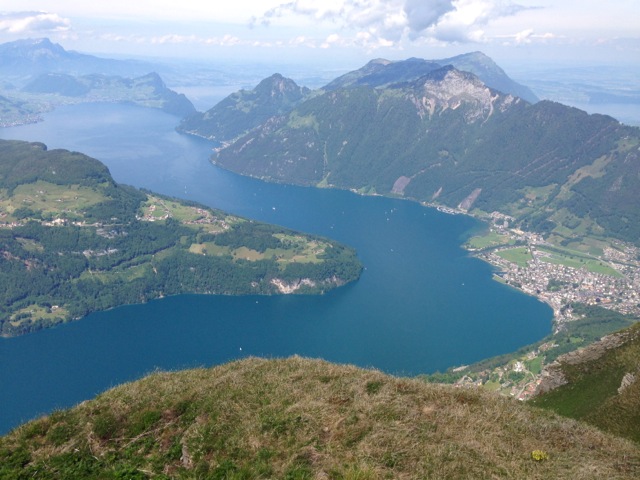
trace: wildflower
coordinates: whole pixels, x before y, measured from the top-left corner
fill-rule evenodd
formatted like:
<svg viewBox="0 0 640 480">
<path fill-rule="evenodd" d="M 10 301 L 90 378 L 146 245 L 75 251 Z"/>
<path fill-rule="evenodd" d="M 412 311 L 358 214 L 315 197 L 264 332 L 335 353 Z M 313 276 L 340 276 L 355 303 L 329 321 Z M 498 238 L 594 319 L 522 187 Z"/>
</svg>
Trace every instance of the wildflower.
<svg viewBox="0 0 640 480">
<path fill-rule="evenodd" d="M 535 450 L 531 452 L 531 456 L 533 460 L 540 462 L 548 459 L 548 455 L 545 451 L 539 450 Z"/>
</svg>

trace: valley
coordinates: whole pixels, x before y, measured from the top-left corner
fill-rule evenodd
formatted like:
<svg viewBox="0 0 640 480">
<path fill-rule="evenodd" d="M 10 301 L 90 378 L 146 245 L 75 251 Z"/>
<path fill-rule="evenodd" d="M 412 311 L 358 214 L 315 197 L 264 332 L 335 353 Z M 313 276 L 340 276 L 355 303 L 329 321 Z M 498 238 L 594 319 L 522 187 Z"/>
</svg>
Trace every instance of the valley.
<svg viewBox="0 0 640 480">
<path fill-rule="evenodd" d="M 0 325 L 5 338 L 0 344 L 0 384 L 0 432 L 13 430 L 0 439 L 0 476 L 79 473 L 84 477 L 344 478 L 483 477 L 553 478 L 590 476 L 632 478 L 637 474 L 637 321 L 640 316 L 639 129 L 537 97 L 530 89 L 511 80 L 489 57 L 478 52 L 437 60 L 375 60 L 312 91 L 277 73 L 250 89 L 241 89 L 202 114 L 154 74 L 140 76 L 48 72 L 0 92 L 9 134 L 30 141 L 0 140 L 0 279 L 7 287 L 0 295 Z M 88 60 L 39 40 L 35 45 L 71 62 Z M 515 401 L 529 400 L 608 432 Z M 378 368 L 395 376 L 336 363 Z M 91 60 L 125 70 L 132 65 Z M 24 421 L 49 412 L 44 418 L 14 428 Z"/>
</svg>

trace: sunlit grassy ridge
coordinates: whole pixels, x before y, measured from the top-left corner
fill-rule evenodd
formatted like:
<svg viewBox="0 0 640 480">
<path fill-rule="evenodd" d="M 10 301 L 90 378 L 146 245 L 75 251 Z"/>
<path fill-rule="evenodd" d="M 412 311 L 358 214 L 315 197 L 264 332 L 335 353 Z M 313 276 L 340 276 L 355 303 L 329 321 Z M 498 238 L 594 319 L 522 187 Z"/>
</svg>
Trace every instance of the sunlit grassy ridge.
<svg viewBox="0 0 640 480">
<path fill-rule="evenodd" d="M 640 473 L 640 447 L 584 425 L 488 392 L 459 389 L 389 376 L 379 372 L 295 357 L 284 360 L 247 359 L 208 369 L 199 369 L 175 373 L 156 373 L 140 381 L 115 388 L 68 411 L 59 412 L 22 426 L 0 440 L 0 478 L 286 478 L 290 479 L 465 478 L 636 478 Z"/>
</svg>

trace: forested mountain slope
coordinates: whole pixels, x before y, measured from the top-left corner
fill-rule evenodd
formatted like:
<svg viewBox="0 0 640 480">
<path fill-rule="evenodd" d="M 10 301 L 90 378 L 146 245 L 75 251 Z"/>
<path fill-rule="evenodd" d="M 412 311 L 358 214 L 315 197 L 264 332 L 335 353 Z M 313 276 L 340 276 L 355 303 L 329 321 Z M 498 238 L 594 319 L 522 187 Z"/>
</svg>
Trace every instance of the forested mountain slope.
<svg viewBox="0 0 640 480">
<path fill-rule="evenodd" d="M 311 92 L 308 88 L 298 86 L 293 80 L 286 78 L 279 74 L 275 74 L 263 80 L 252 90 L 241 90 L 230 95 L 209 110 L 203 113 L 197 112 L 182 121 L 177 130 L 221 142 L 229 142 L 263 123 L 271 117 L 289 112 Z"/>
<path fill-rule="evenodd" d="M 558 227 L 577 228 L 586 233 L 602 233 L 632 242 L 640 238 L 640 186 L 639 129 L 622 125 L 611 117 L 588 114 L 577 109 L 546 101 L 531 104 L 519 98 L 490 89 L 474 75 L 449 66 L 435 70 L 417 80 L 375 88 L 368 86 L 350 86 L 333 90 L 306 100 L 288 114 L 272 118 L 214 156 L 215 163 L 233 171 L 273 181 L 353 189 L 365 193 L 399 195 L 425 202 L 434 202 L 468 211 L 476 209 L 486 212 L 497 210 L 514 216 L 524 229 L 546 233 Z"/>
</svg>

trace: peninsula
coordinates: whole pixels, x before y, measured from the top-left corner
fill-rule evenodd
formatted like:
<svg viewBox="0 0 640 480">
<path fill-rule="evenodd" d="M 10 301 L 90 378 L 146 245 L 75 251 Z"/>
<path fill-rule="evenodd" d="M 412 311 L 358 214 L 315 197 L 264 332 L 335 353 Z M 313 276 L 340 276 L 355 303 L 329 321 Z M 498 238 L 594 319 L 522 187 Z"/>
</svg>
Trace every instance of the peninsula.
<svg viewBox="0 0 640 480">
<path fill-rule="evenodd" d="M 0 140 L 0 282 L 4 287 L 0 293 L 0 334 L 4 336 L 23 334 L 101 310 L 181 293 L 224 294 L 228 295 L 247 294 L 321 293 L 357 279 L 362 268 L 354 250 L 331 240 L 241 218 L 198 204 L 179 200 L 117 184 L 103 163 L 79 153 L 62 150 L 48 150 L 44 144 Z"/>
</svg>

